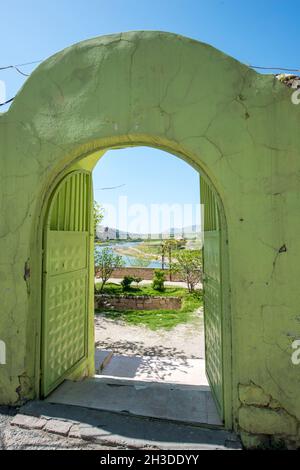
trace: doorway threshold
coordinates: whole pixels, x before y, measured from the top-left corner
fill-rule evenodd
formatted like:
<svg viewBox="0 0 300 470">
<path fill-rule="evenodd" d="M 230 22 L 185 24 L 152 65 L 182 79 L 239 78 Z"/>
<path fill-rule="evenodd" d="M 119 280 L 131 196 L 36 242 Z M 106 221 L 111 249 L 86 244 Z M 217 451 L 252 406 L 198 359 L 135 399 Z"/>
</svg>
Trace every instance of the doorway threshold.
<svg viewBox="0 0 300 470">
<path fill-rule="evenodd" d="M 92 409 L 109 411 L 124 414 L 172 421 L 191 424 L 218 427 L 224 425 L 220 419 L 210 390 L 204 386 L 188 385 L 163 382 L 159 383 L 143 380 L 124 379 L 123 377 L 111 377 L 102 375 L 76 382 L 66 381 L 47 397 L 46 401 L 50 403 L 78 406 Z"/>
</svg>

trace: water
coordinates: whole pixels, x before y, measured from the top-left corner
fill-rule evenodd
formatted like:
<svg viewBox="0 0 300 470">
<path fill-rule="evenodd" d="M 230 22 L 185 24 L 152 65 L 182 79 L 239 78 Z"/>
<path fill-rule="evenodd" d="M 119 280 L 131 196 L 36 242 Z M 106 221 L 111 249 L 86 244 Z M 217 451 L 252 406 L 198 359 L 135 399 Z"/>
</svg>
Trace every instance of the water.
<svg viewBox="0 0 300 470">
<path fill-rule="evenodd" d="M 95 245 L 95 249 L 98 251 L 102 251 L 103 249 L 108 247 L 111 251 L 118 255 L 122 258 L 125 267 L 134 267 L 155 268 L 161 268 L 161 259 L 156 260 L 146 259 L 142 259 L 131 255 L 127 255 L 119 253 L 116 250 L 119 248 L 133 247 L 137 247 L 143 242 L 138 241 L 134 242 L 121 242 L 119 243 Z M 165 262 L 165 268 L 167 265 Z"/>
</svg>

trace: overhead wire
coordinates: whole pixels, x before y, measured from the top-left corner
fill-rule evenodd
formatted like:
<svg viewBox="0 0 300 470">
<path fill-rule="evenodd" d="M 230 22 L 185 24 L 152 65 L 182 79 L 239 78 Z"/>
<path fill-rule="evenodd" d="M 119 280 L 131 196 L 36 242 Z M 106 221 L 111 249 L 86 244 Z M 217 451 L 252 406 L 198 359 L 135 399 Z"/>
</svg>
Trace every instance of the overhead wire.
<svg viewBox="0 0 300 470">
<path fill-rule="evenodd" d="M 42 59 L 34 61 L 4 66 L 0 67 L 0 71 L 8 70 L 9 69 L 13 69 L 23 76 L 27 77 L 31 75 L 20 70 L 20 67 L 37 64 L 42 62 L 44 60 Z M 248 67 L 259 70 L 274 70 L 288 72 L 299 73 L 300 71 L 300 67 L 299 69 L 295 68 L 281 67 L 276 66 L 276 67 L 259 66 L 248 64 Z M 0 104 L 0 106 L 3 106 L 13 101 L 15 97 L 13 97 Z"/>
</svg>

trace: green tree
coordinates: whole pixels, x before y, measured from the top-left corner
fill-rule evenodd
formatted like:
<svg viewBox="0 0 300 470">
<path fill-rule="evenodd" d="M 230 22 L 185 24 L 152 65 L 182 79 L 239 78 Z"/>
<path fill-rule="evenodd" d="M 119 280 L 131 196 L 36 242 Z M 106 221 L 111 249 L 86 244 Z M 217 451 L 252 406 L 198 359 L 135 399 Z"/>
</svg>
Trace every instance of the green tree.
<svg viewBox="0 0 300 470">
<path fill-rule="evenodd" d="M 152 285 L 153 289 L 158 291 L 163 292 L 165 289 L 164 285 L 165 279 L 165 275 L 164 271 L 160 270 L 161 269 L 157 269 L 154 271 L 154 275 Z"/>
<path fill-rule="evenodd" d="M 94 257 L 95 263 L 95 273 L 102 279 L 102 283 L 100 288 L 100 292 L 102 292 L 105 284 L 110 277 L 114 269 L 118 268 L 123 267 L 124 263 L 122 257 L 119 255 L 114 254 L 112 250 L 108 247 L 99 250 L 95 249 Z"/>
<path fill-rule="evenodd" d="M 96 201 L 94 200 L 93 212 L 94 224 L 94 236 L 96 240 L 97 228 L 97 226 L 100 224 L 103 219 L 104 215 L 104 210 L 102 206 Z"/>
<path fill-rule="evenodd" d="M 164 270 L 165 268 L 165 262 L 166 246 L 164 241 L 161 245 L 161 269 Z"/>
<path fill-rule="evenodd" d="M 173 262 L 173 252 L 183 248 L 186 242 L 184 239 L 179 240 L 172 238 L 171 238 L 164 241 L 163 242 L 161 246 L 162 264 L 162 269 L 164 269 L 165 263 L 165 257 L 166 253 L 168 254 L 169 266 L 169 278 L 170 282 L 172 280 Z"/>
<path fill-rule="evenodd" d="M 200 282 L 202 274 L 201 250 L 190 250 L 184 249 L 186 250 L 180 250 L 176 256 L 177 263 L 174 264 L 173 268 L 173 272 L 179 273 L 183 278 L 186 282 L 188 287 L 189 292 L 194 292 L 196 284 Z"/>
</svg>

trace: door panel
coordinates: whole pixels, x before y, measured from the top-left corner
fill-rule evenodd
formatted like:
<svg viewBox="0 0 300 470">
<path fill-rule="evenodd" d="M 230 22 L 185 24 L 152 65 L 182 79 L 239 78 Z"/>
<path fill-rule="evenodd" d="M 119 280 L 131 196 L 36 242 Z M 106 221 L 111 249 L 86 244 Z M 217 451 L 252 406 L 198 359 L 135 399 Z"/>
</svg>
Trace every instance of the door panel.
<svg viewBox="0 0 300 470">
<path fill-rule="evenodd" d="M 64 179 L 55 191 L 50 205 L 44 237 L 43 288 L 42 348 L 42 393 L 45 397 L 70 374 L 87 356 L 87 331 L 88 297 L 89 241 L 89 236 L 90 182 L 89 174 L 82 172 L 73 172 Z"/>
<path fill-rule="evenodd" d="M 47 252 L 47 273 L 52 276 L 74 271 L 80 269 L 85 269 L 87 266 L 87 249 L 88 237 L 86 232 L 67 232 L 50 231 L 48 235 Z"/>
<path fill-rule="evenodd" d="M 214 195 L 207 183 L 201 179 L 201 203 L 204 204 L 204 235 L 203 260 L 204 317 L 205 327 L 206 374 L 221 418 L 223 419 L 223 400 L 223 382 L 222 327 L 222 302 L 221 279 L 221 261 L 219 212 Z"/>
</svg>

